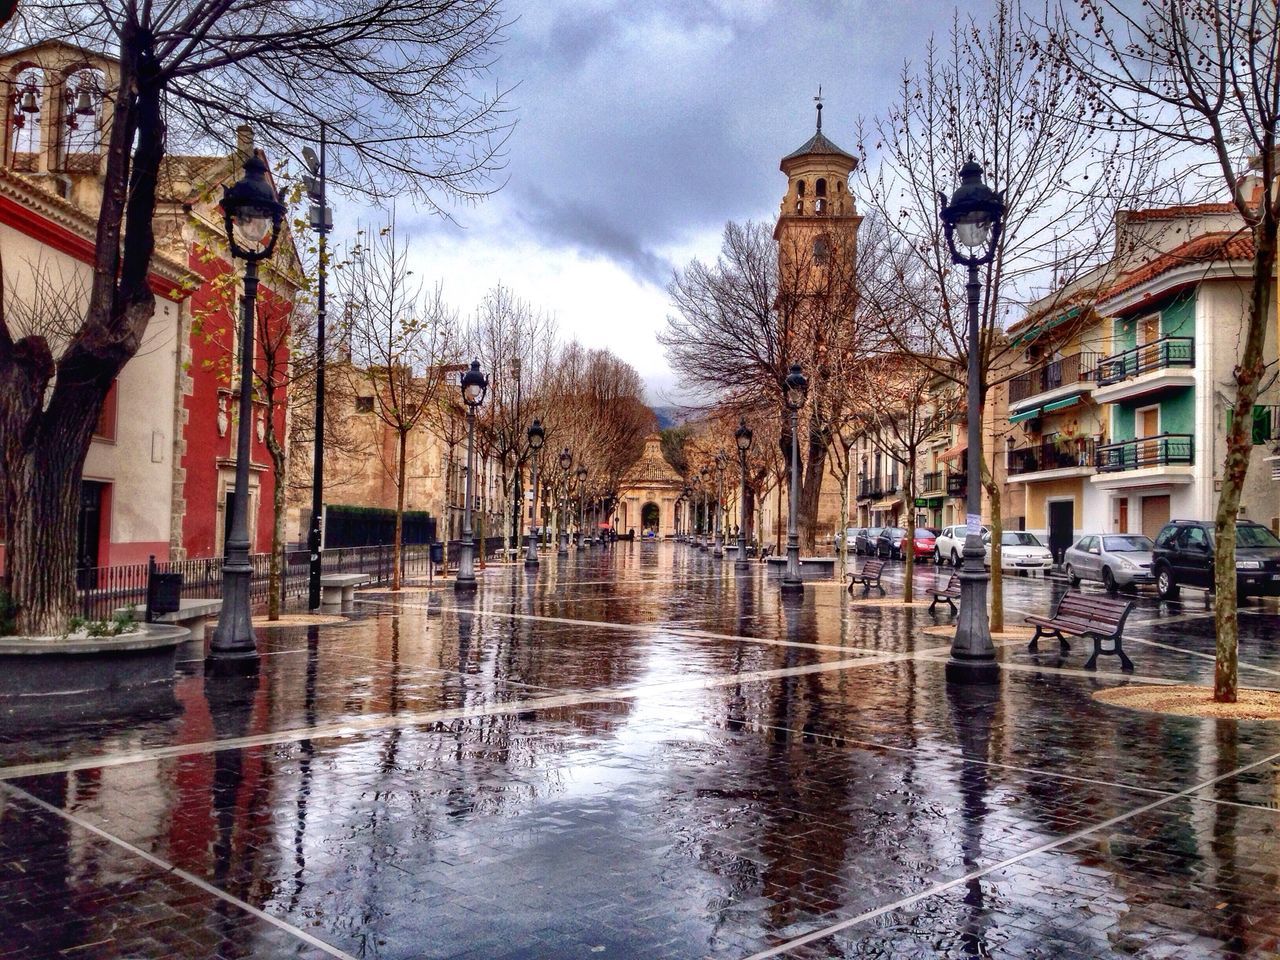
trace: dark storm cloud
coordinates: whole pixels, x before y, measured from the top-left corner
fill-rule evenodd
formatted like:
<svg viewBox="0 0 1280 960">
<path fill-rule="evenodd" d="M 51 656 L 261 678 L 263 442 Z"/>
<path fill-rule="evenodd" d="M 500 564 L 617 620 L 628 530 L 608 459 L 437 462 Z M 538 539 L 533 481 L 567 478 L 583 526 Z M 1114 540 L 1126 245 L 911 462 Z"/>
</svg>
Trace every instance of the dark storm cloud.
<svg viewBox="0 0 1280 960">
<path fill-rule="evenodd" d="M 877 113 L 890 95 L 904 58 L 917 58 L 941 8 L 935 2 L 895 3 L 889 18 L 882 2 L 707 0 L 636 2 L 540 0 L 509 9 L 517 18 L 494 70 L 503 85 L 518 83 L 510 102 L 520 120 L 509 145 L 509 180 L 493 205 L 505 231 L 515 227 L 539 245 L 609 258 L 642 280 L 664 285 L 672 266 L 660 251 L 719 228 L 729 219 L 774 218 L 785 186 L 777 161 L 813 134 L 813 95 L 821 83 L 826 100 L 824 132 L 848 151 L 856 152 L 856 118 Z"/>
</svg>

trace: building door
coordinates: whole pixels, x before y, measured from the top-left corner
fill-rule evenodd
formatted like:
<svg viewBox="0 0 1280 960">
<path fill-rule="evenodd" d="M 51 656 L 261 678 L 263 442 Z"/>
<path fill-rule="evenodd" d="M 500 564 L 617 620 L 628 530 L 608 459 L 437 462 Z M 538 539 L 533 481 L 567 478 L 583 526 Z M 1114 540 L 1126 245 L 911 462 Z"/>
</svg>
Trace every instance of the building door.
<svg viewBox="0 0 1280 960">
<path fill-rule="evenodd" d="M 1151 437 L 1158 437 L 1160 433 L 1160 410 L 1157 405 L 1136 411 L 1138 436 L 1142 438 Z M 1153 440 L 1146 443 L 1139 444 L 1140 452 L 1137 466 L 1153 465 L 1160 462 L 1160 446 L 1159 441 Z"/>
<path fill-rule="evenodd" d="M 1074 537 L 1074 501 L 1052 501 L 1048 503 L 1049 548 L 1056 563 L 1061 563 L 1064 552 L 1072 544 Z"/>
<path fill-rule="evenodd" d="M 1138 337 L 1140 345 L 1140 364 L 1139 373 L 1160 367 L 1159 345 L 1160 335 L 1160 318 L 1157 314 L 1145 317 L 1139 322 Z"/>
<path fill-rule="evenodd" d="M 1117 531 L 1120 533 L 1129 533 L 1129 503 L 1127 497 L 1122 497 L 1117 502 Z"/>
<path fill-rule="evenodd" d="M 1168 522 L 1170 518 L 1170 495 L 1154 495 L 1141 497 L 1142 534 L 1153 539 Z"/>
<path fill-rule="evenodd" d="M 86 480 L 81 483 L 80 503 L 77 524 L 77 585 L 79 589 L 94 589 L 97 585 L 97 568 L 100 564 L 100 543 L 102 528 L 102 502 L 105 483 Z"/>
</svg>

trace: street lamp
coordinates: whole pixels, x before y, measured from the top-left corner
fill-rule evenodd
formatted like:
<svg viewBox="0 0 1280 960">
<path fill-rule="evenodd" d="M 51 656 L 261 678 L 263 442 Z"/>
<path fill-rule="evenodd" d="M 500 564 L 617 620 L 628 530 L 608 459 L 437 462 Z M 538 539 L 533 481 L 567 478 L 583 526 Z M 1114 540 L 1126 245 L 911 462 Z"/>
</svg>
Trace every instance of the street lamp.
<svg viewBox="0 0 1280 960">
<path fill-rule="evenodd" d="M 312 203 L 309 210 L 310 225 L 318 233 L 318 278 L 316 308 L 317 324 L 313 453 L 312 514 L 308 537 L 309 564 L 308 609 L 317 610 L 321 606 L 323 484 L 326 351 L 326 284 L 328 268 L 327 236 L 332 227 L 332 215 L 327 203 L 327 178 L 326 165 L 327 143 L 327 124 L 321 122 L 318 157 L 308 146 L 302 149 L 309 174 L 302 179 Z"/>
<path fill-rule="evenodd" d="M 753 443 L 753 431 L 746 425 L 745 417 L 741 417 L 739 427 L 735 432 L 735 439 L 739 457 L 741 481 L 740 490 L 740 522 L 737 540 L 738 548 L 735 564 L 736 571 L 748 571 L 746 530 L 748 521 L 746 496 L 747 492 L 747 477 L 746 456 Z"/>
<path fill-rule="evenodd" d="M 535 418 L 527 433 L 527 439 L 532 455 L 531 478 L 531 513 L 530 528 L 524 564 L 525 568 L 535 568 L 539 565 L 538 552 L 538 477 L 539 453 L 545 439 L 545 431 L 539 419 Z"/>
<path fill-rule="evenodd" d="M 1003 198 L 984 183 L 982 166 L 970 157 L 960 171 L 961 183 L 949 200 L 940 193 L 940 216 L 952 261 L 968 268 L 966 289 L 968 310 L 967 459 L 966 535 L 960 574 L 961 602 L 957 627 L 945 673 L 948 682 L 986 684 L 999 682 L 999 670 L 990 632 L 987 608 L 987 585 L 989 578 L 985 568 L 985 550 L 981 535 L 981 408 L 979 312 L 980 285 L 978 267 L 992 262 L 999 239 L 1004 211 Z"/>
<path fill-rule="evenodd" d="M 588 469 L 585 464 L 581 464 L 576 471 L 576 475 L 578 483 L 579 514 L 578 537 L 578 543 L 580 547 L 586 544 L 585 531 L 585 484 L 588 473 Z"/>
<path fill-rule="evenodd" d="M 455 580 L 455 590 L 461 591 L 475 589 L 474 561 L 475 547 L 472 526 L 475 421 L 476 410 L 483 402 L 487 393 L 488 381 L 481 371 L 479 361 L 473 360 L 468 371 L 463 374 L 460 385 L 463 398 L 467 411 L 468 435 L 465 492 L 462 538 L 460 548 L 458 571 Z"/>
<path fill-rule="evenodd" d="M 714 465 L 717 478 L 717 490 L 715 498 L 714 543 L 713 556 L 718 559 L 724 558 L 722 520 L 724 497 L 724 475 L 726 458 L 723 449 L 716 454 Z"/>
<path fill-rule="evenodd" d="M 799 364 L 792 364 L 784 383 L 784 401 L 790 416 L 791 444 L 791 476 L 789 506 L 787 554 L 786 568 L 781 581 L 781 590 L 786 591 L 803 590 L 803 585 L 800 574 L 798 524 L 799 498 L 799 454 L 798 435 L 799 411 L 803 406 L 807 397 L 808 381 Z"/>
<path fill-rule="evenodd" d="M 696 479 L 700 493 L 701 520 L 700 537 L 698 546 L 701 551 L 707 551 L 709 544 L 710 516 L 708 499 L 709 485 L 709 468 L 704 466 L 699 470 L 699 475 Z"/>
<path fill-rule="evenodd" d="M 558 556 L 567 556 L 569 551 L 568 546 L 568 492 L 573 458 L 570 449 L 566 446 L 559 456 L 559 461 L 563 474 L 563 483 L 560 516 L 559 544 L 557 552 Z"/>
<path fill-rule="evenodd" d="M 219 620 L 211 641 L 210 656 L 220 658 L 246 658 L 258 656 L 250 611 L 250 584 L 252 572 L 248 526 L 248 491 L 253 421 L 252 408 L 254 365 L 254 324 L 258 282 L 258 262 L 272 255 L 286 210 L 267 177 L 267 166 L 254 150 L 245 161 L 242 179 L 223 192 L 224 228 L 232 256 L 245 261 L 244 284 L 241 302 L 239 408 L 235 478 L 231 527 L 226 541 L 223 568 L 223 599 Z"/>
<path fill-rule="evenodd" d="M 681 539 L 686 543 L 690 541 L 693 527 L 693 501 L 692 499 L 693 491 L 690 485 L 686 484 L 683 488 L 682 493 L 684 504 L 682 511 L 684 521 L 682 525 L 683 529 L 683 534 Z"/>
</svg>

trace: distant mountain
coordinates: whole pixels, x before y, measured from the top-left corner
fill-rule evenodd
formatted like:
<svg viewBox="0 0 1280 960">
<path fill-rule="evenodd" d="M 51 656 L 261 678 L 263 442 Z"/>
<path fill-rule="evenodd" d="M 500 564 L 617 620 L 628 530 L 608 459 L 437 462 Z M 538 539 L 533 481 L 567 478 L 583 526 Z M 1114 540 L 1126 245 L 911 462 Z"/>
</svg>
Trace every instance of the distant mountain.
<svg viewBox="0 0 1280 960">
<path fill-rule="evenodd" d="M 650 408 L 658 419 L 659 429 L 664 430 L 680 425 L 684 419 L 684 415 L 678 406 L 651 406 Z"/>
</svg>

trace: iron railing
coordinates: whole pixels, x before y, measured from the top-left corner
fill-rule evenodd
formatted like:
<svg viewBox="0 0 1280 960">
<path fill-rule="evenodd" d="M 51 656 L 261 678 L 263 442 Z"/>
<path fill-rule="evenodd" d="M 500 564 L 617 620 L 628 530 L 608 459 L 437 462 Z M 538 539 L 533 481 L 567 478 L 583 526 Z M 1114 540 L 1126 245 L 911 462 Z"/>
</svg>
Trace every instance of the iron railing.
<svg viewBox="0 0 1280 960">
<path fill-rule="evenodd" d="M 945 477 L 944 472 L 940 471 L 925 472 L 922 477 L 921 488 L 921 494 L 926 496 L 930 495 L 939 494 L 944 490 Z"/>
<path fill-rule="evenodd" d="M 1009 450 L 1007 459 L 1008 475 L 1013 476 L 1034 473 L 1039 471 L 1094 466 L 1096 438 L 1069 439 L 1048 439 L 1042 442 Z"/>
<path fill-rule="evenodd" d="M 858 486 L 857 499 L 873 499 L 880 498 L 884 493 L 884 481 L 882 477 L 862 477 L 859 481 Z"/>
<path fill-rule="evenodd" d="M 1011 403 L 1016 403 L 1033 396 L 1065 386 L 1093 381 L 1100 355 L 1095 352 L 1080 352 L 1064 357 L 1011 379 L 1009 399 Z"/>
<path fill-rule="evenodd" d="M 146 602 L 148 563 L 130 564 L 78 569 L 76 576 L 81 615 L 87 619 L 109 619 L 118 608 L 140 605 Z M 374 583 L 390 582 L 393 565 L 393 544 L 331 548 L 323 552 L 323 572 L 328 573 L 363 573 L 369 575 Z M 156 562 L 156 573 L 180 573 L 183 578 L 180 596 L 185 599 L 217 598 L 221 596 L 223 557 Z M 284 555 L 281 573 L 281 595 L 284 602 L 306 596 L 308 587 L 309 554 L 306 550 L 287 550 Z M 270 554 L 251 555 L 250 599 L 254 605 L 264 605 L 268 598 Z M 425 576 L 428 572 L 430 544 L 404 544 L 402 554 L 402 576 Z M 502 537 L 487 538 L 484 547 L 485 556 L 490 555 L 502 546 Z M 458 542 L 449 543 L 449 558 L 457 558 Z"/>
<path fill-rule="evenodd" d="M 1194 367 L 1195 362 L 1194 339 L 1190 337 L 1166 337 L 1107 357 L 1098 362 L 1096 374 L 1097 383 L 1101 386 L 1119 383 L 1151 371 L 1176 367 Z"/>
<path fill-rule="evenodd" d="M 960 472 L 948 475 L 946 483 L 947 489 L 947 495 L 951 497 L 962 498 L 967 497 L 967 477 L 965 473 Z"/>
<path fill-rule="evenodd" d="M 1194 464 L 1194 436 L 1186 434 L 1166 434 L 1151 437 L 1139 438 L 1101 445 L 1096 447 L 1095 462 L 1097 470 L 1104 473 L 1118 472 L 1152 466 L 1189 465 Z"/>
</svg>

